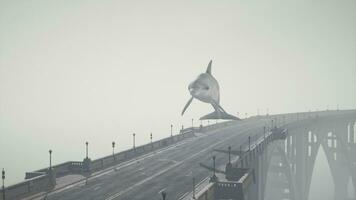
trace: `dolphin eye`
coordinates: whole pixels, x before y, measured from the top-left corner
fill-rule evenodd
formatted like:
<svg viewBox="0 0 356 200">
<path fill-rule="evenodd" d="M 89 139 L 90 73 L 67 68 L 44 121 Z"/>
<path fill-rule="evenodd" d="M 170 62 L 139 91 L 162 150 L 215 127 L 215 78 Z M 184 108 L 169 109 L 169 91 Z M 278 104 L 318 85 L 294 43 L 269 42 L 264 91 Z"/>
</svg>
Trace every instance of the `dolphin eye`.
<svg viewBox="0 0 356 200">
<path fill-rule="evenodd" d="M 204 88 L 205 90 L 209 90 L 209 86 L 205 86 Z"/>
</svg>

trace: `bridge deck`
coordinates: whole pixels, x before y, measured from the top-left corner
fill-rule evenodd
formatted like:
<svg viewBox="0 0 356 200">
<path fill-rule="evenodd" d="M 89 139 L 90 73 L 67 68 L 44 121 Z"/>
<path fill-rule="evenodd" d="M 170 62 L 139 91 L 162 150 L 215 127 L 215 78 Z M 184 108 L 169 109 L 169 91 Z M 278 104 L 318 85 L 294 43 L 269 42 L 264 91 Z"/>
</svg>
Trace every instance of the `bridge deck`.
<svg viewBox="0 0 356 200">
<path fill-rule="evenodd" d="M 135 160 L 116 166 L 116 168 L 96 177 L 89 179 L 87 185 L 83 181 L 57 191 L 47 194 L 52 199 L 104 199 L 108 200 L 115 199 L 140 199 L 157 199 L 161 198 L 159 192 L 165 190 L 169 199 L 177 199 L 185 193 L 191 191 L 192 187 L 192 177 L 195 176 L 198 183 L 210 174 L 204 169 L 198 167 L 200 162 L 209 162 L 214 148 L 223 148 L 229 145 L 236 146 L 241 141 L 245 141 L 247 136 L 258 133 L 262 133 L 261 128 L 265 122 L 262 120 L 246 120 L 245 122 L 241 122 L 231 126 L 207 133 L 191 139 L 186 140 L 178 144 L 164 150 L 144 156 Z M 216 161 L 218 166 L 226 163 L 227 157 L 218 157 Z"/>
<path fill-rule="evenodd" d="M 202 181 L 210 174 L 206 169 L 199 167 L 199 162 L 207 163 L 211 162 L 211 156 L 217 154 L 212 150 L 217 149 L 223 149 L 231 145 L 235 151 L 238 147 L 244 143 L 249 136 L 258 134 L 263 136 L 263 131 L 262 127 L 268 125 L 271 119 L 269 118 L 260 117 L 247 120 L 216 130 L 210 131 L 205 134 L 197 134 L 197 137 L 185 140 L 168 148 L 151 153 L 118 165 L 111 169 L 105 171 L 105 173 L 99 173 L 88 180 L 87 184 L 83 181 L 71 185 L 62 189 L 48 193 L 48 198 L 54 200 L 59 199 L 63 200 L 68 199 L 103 199 L 107 200 L 118 199 L 161 199 L 160 191 L 165 191 L 167 194 L 167 199 L 178 199 L 192 190 L 192 178 L 195 177 L 197 183 Z M 286 122 L 295 121 L 291 126 L 296 127 L 304 125 L 307 120 L 300 120 L 300 116 L 297 118 L 286 119 Z M 228 156 L 217 156 L 216 161 L 217 166 L 224 166 L 228 160 Z M 42 197 L 32 199 L 44 199 Z"/>
</svg>

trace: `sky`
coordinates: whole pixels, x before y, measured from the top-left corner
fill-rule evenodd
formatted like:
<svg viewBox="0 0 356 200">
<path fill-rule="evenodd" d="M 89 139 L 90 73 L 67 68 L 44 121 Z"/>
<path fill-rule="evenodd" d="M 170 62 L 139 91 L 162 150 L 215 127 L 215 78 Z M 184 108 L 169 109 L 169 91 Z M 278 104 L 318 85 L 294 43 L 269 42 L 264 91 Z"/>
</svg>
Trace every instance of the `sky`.
<svg viewBox="0 0 356 200">
<path fill-rule="evenodd" d="M 170 135 L 170 124 L 173 124 L 175 134 L 182 125 L 190 127 L 192 117 L 197 126 L 199 117 L 212 112 L 212 106 L 194 100 L 183 117 L 179 114 L 190 97 L 187 87 L 199 74 L 205 72 L 208 62 L 213 59 L 212 73 L 220 85 L 221 105 L 229 113 L 242 117 L 256 115 L 258 109 L 264 115 L 268 109 L 271 114 L 316 110 L 335 109 L 338 104 L 341 109 L 356 109 L 356 1 L 349 0 L 301 1 L 209 1 L 177 1 L 115 1 L 111 0 L 101 1 L 80 0 L 76 1 L 10 1 L 0 0 L 0 167 L 6 168 L 12 183 L 22 179 L 25 172 L 47 166 L 48 160 L 48 150 L 53 149 L 54 164 L 70 160 L 80 160 L 84 157 L 85 141 L 89 142 L 90 156 L 94 158 L 109 154 L 111 150 L 111 142 L 116 141 L 118 151 L 132 147 L 132 132 L 137 134 L 137 145 L 149 142 L 149 132 L 153 133 L 154 140 Z"/>
</svg>

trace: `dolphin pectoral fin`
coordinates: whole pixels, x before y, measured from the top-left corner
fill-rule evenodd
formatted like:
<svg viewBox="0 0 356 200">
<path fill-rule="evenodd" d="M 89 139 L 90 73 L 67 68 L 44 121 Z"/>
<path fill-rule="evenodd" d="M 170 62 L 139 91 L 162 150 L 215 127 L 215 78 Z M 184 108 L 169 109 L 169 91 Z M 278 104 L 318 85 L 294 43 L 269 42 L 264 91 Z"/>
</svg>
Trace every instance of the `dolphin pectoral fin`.
<svg viewBox="0 0 356 200">
<path fill-rule="evenodd" d="M 194 98 L 195 97 L 191 97 L 186 104 L 181 114 L 182 116 L 186 110 L 189 106 Z"/>
</svg>

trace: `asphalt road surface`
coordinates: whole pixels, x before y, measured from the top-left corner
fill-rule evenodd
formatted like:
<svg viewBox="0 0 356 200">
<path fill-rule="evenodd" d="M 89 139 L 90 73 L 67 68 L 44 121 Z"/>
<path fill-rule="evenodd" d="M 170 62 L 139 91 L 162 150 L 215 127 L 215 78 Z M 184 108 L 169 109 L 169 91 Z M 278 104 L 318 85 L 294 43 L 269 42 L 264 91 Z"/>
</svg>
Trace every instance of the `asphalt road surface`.
<svg viewBox="0 0 356 200">
<path fill-rule="evenodd" d="M 198 165 L 200 162 L 211 163 L 212 156 L 218 154 L 213 151 L 214 148 L 227 149 L 228 146 L 237 149 L 241 143 L 246 141 L 248 135 L 262 134 L 262 128 L 267 121 L 263 119 L 252 119 L 250 120 L 242 121 L 232 125 L 202 134 L 196 134 L 196 137 L 182 141 L 182 142 L 163 150 L 159 150 L 152 154 L 147 155 L 128 162 L 120 164 L 114 169 L 97 177 L 88 180 L 87 185 L 84 182 L 76 184 L 55 192 L 48 194 L 47 200 L 110 200 L 157 200 L 162 199 L 160 192 L 165 191 L 167 195 L 167 200 L 173 199 L 177 199 L 186 193 L 192 191 L 192 178 L 195 177 L 197 184 L 212 173 Z M 216 159 L 217 166 L 221 166 L 225 165 L 228 159 L 227 155 L 219 155 Z"/>
</svg>

